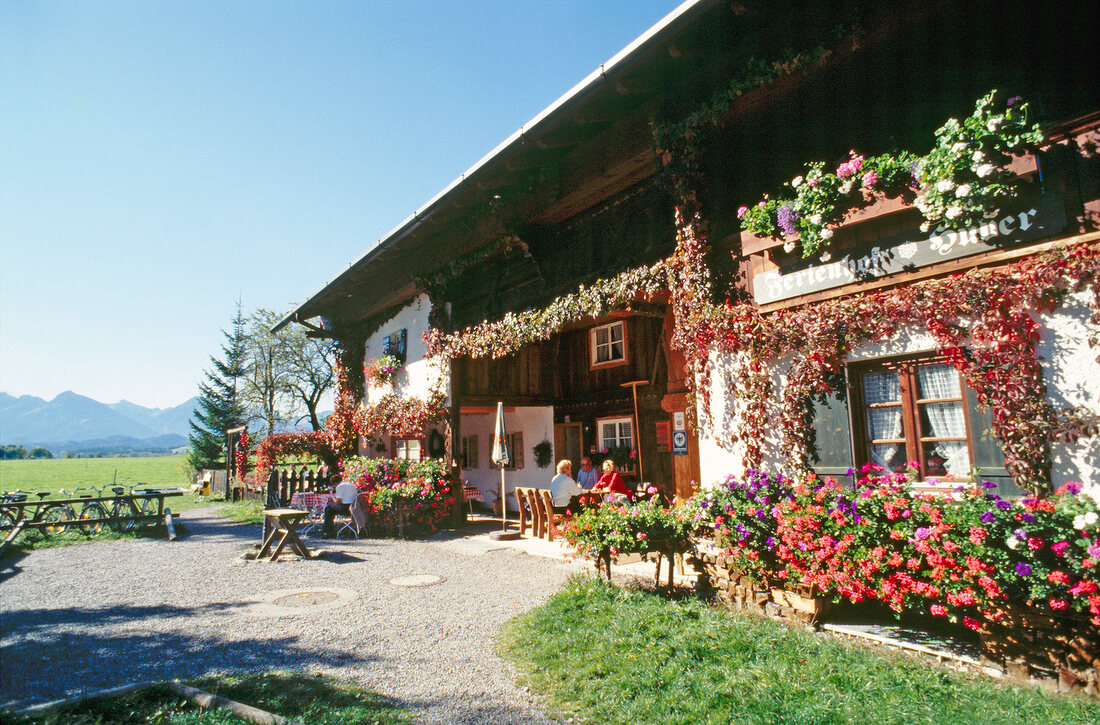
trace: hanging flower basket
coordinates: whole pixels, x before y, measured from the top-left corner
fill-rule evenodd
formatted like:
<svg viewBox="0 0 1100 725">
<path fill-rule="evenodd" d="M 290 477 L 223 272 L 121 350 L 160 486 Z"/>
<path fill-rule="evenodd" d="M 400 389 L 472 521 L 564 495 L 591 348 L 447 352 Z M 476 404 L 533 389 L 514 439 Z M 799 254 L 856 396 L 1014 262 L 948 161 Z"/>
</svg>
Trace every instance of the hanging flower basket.
<svg viewBox="0 0 1100 725">
<path fill-rule="evenodd" d="M 364 365 L 364 375 L 369 385 L 378 387 L 392 383 L 402 366 L 401 361 L 394 355 L 387 354 L 367 361 Z"/>
</svg>

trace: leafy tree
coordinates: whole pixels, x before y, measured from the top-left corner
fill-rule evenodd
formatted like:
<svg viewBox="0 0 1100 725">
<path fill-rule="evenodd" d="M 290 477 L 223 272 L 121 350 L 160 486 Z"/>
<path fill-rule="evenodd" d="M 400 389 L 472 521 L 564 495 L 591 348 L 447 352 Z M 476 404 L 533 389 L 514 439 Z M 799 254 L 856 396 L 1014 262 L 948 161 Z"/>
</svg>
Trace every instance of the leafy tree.
<svg viewBox="0 0 1100 725">
<path fill-rule="evenodd" d="M 25 447 L 16 445 L 5 445 L 0 448 L 0 457 L 6 460 L 15 460 L 26 459 L 28 455 Z"/>
<path fill-rule="evenodd" d="M 216 468 L 224 466 L 224 453 L 225 431 L 243 425 L 246 418 L 245 410 L 240 394 L 245 373 L 246 353 L 246 323 L 239 301 L 230 332 L 222 331 L 226 341 L 221 346 L 222 354 L 221 358 L 210 356 L 212 367 L 204 371 L 205 381 L 199 383 L 199 400 L 190 422 L 192 432 L 190 436 L 191 449 L 188 455 L 188 462 L 191 468 L 196 471 L 206 468 Z"/>
<path fill-rule="evenodd" d="M 326 392 L 334 388 L 335 382 L 333 363 L 335 351 L 335 342 L 331 339 L 311 337 L 300 326 L 289 326 L 278 332 L 286 341 L 286 361 L 288 372 L 288 384 L 293 400 L 305 407 L 306 414 L 297 419 L 297 424 L 308 417 L 313 430 L 321 430 L 323 422 L 319 419 L 318 408 Z"/>
<path fill-rule="evenodd" d="M 260 307 L 249 318 L 249 327 L 246 341 L 247 353 L 243 399 L 249 414 L 249 422 L 256 420 L 262 421 L 266 435 L 271 435 L 289 419 L 293 402 L 290 396 L 290 386 L 287 353 L 288 344 L 281 334 L 272 333 L 271 329 L 280 318 L 275 313 Z"/>
<path fill-rule="evenodd" d="M 50 459 L 54 458 L 53 452 L 41 446 L 36 446 L 30 452 L 30 458 L 35 459 Z"/>
</svg>

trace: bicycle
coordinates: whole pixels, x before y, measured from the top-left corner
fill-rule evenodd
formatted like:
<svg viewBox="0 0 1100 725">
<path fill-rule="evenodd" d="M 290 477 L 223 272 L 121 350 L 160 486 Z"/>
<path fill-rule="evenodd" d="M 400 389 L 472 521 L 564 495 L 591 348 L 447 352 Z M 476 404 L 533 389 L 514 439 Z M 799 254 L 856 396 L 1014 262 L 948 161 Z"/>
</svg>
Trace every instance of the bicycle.
<svg viewBox="0 0 1100 725">
<path fill-rule="evenodd" d="M 107 524 L 114 532 L 125 533 L 134 528 L 136 522 L 135 517 L 139 515 L 137 508 L 132 499 L 120 498 L 126 494 L 126 489 L 121 486 L 113 486 L 109 489 L 118 497 L 103 501 L 99 504 L 105 512 L 105 517 L 109 519 Z M 101 499 L 106 499 L 103 492 L 108 486 L 98 487 L 92 486 Z"/>
<path fill-rule="evenodd" d="M 19 507 L 6 506 L 3 504 L 12 503 L 22 503 L 26 501 L 30 492 L 19 490 L 0 492 L 0 529 L 5 530 L 14 526 L 21 517 L 21 511 Z"/>
<path fill-rule="evenodd" d="M 61 494 L 69 498 L 78 498 L 89 499 L 82 503 L 79 513 L 74 512 L 72 518 L 76 519 L 81 530 L 87 537 L 100 533 L 104 525 L 103 519 L 108 516 L 99 501 L 93 499 L 92 493 L 80 493 L 86 489 L 80 488 L 75 488 L 71 492 L 64 489 L 58 489 Z M 68 504 L 69 509 L 74 510 L 72 504 Z"/>
<path fill-rule="evenodd" d="M 31 517 L 30 522 L 48 522 L 39 529 L 45 537 L 65 532 L 72 524 L 71 507 L 66 504 L 50 503 L 43 503 L 35 508 L 35 514 Z M 25 507 L 0 507 L 0 527 L 9 528 L 15 525 L 18 521 L 26 519 Z M 0 503 L 23 503 L 27 502 L 32 492 L 17 490 L 12 492 L 5 492 L 0 499 Z M 48 491 L 39 491 L 32 493 L 38 496 L 41 503 L 52 494 Z"/>
</svg>

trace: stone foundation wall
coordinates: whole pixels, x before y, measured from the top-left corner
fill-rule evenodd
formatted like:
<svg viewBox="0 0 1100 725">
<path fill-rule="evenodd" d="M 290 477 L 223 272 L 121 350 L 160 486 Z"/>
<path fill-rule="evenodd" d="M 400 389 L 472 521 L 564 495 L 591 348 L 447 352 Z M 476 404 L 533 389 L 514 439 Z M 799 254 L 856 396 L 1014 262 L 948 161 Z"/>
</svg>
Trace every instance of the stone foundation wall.
<svg viewBox="0 0 1100 725">
<path fill-rule="evenodd" d="M 993 623 L 980 633 L 982 664 L 997 669 L 1014 679 L 1035 682 L 1049 690 L 1081 692 L 1095 698 L 1100 697 L 1100 629 L 1093 625 L 1087 616 L 1076 612 L 1063 613 L 1045 612 L 1016 607 L 1005 607 L 1002 621 Z"/>
</svg>

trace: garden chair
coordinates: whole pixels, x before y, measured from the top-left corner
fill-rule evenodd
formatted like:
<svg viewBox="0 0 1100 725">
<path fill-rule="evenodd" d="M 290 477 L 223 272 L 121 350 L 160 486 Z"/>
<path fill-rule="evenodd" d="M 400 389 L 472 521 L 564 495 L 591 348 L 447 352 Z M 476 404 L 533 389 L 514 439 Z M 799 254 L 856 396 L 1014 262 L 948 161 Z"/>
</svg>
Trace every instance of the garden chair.
<svg viewBox="0 0 1100 725">
<path fill-rule="evenodd" d="M 547 536 L 547 540 L 552 542 L 556 533 L 558 532 L 558 525 L 565 519 L 564 515 L 554 512 L 553 499 L 549 490 L 543 489 L 536 490 L 543 514 L 545 523 L 545 531 Z"/>
</svg>

